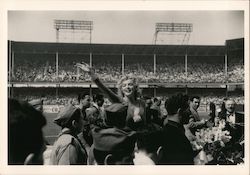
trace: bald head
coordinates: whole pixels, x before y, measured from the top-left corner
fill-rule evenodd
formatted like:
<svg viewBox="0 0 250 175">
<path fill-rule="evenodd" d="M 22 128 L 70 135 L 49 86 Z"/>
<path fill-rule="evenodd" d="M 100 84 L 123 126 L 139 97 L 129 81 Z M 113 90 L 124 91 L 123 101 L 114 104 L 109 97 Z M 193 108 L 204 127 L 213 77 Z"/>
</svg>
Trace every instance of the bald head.
<svg viewBox="0 0 250 175">
<path fill-rule="evenodd" d="M 225 101 L 225 107 L 227 111 L 227 112 L 232 113 L 235 111 L 235 104 L 236 104 L 234 100 L 233 99 L 229 99 Z"/>
</svg>

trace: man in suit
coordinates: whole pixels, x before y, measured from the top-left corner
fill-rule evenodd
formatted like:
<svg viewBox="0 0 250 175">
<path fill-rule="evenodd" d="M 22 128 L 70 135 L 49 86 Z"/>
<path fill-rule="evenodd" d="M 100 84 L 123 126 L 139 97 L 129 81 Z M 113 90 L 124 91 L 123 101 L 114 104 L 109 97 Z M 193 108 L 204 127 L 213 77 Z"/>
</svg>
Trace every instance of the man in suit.
<svg viewBox="0 0 250 175">
<path fill-rule="evenodd" d="M 189 109 L 187 111 L 187 115 L 189 115 L 189 122 L 188 126 L 190 130 L 193 133 L 191 134 L 195 134 L 196 130 L 202 128 L 206 126 L 206 122 L 205 120 L 200 118 L 198 111 L 198 109 L 200 105 L 200 97 L 198 96 L 192 96 L 190 99 L 189 105 Z"/>
<path fill-rule="evenodd" d="M 235 111 L 235 106 L 236 104 L 234 100 L 232 99 L 228 99 L 225 101 L 225 105 L 226 111 L 225 115 L 221 116 L 222 119 L 225 119 L 226 123 L 226 130 L 227 128 L 230 132 L 230 134 L 232 137 L 231 141 L 233 142 L 237 142 L 243 137 L 244 133 L 244 114 L 240 113 Z"/>
</svg>

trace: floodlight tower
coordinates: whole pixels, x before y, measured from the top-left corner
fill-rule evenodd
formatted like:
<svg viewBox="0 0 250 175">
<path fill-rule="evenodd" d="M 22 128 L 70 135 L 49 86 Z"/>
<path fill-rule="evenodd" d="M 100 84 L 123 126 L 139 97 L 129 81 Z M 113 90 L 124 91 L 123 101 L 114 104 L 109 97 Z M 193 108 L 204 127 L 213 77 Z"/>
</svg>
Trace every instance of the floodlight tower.
<svg viewBox="0 0 250 175">
<path fill-rule="evenodd" d="M 86 43 L 91 44 L 92 42 L 92 35 L 93 25 L 93 21 L 89 21 L 69 20 L 54 20 L 54 27 L 56 30 L 56 42 L 68 42 L 73 43 L 71 42 L 78 43 Z M 57 51 L 56 54 L 56 71 L 57 77 L 58 79 L 59 61 L 59 55 Z M 76 76 L 78 81 L 80 76 L 79 71 L 80 71 L 79 68 L 77 68 L 77 72 Z M 89 57 L 90 57 L 90 61 L 89 63 L 91 67 L 92 65 L 92 53 L 90 52 Z M 90 83 L 90 94 L 92 94 L 91 85 Z"/>
<path fill-rule="evenodd" d="M 87 43 L 91 43 L 92 38 L 93 22 L 91 21 L 87 21 L 69 20 L 54 20 L 54 27 L 56 30 L 56 42 L 72 42 Z"/>
<path fill-rule="evenodd" d="M 155 27 L 154 42 L 155 46 L 157 44 L 170 44 L 187 45 L 189 41 L 191 33 L 193 30 L 193 24 L 187 23 L 156 23 Z"/>
<path fill-rule="evenodd" d="M 187 23 L 156 23 L 155 27 L 154 40 L 153 39 L 155 47 L 156 46 L 159 44 L 178 45 L 188 45 L 191 33 L 193 30 L 193 24 Z M 187 51 L 188 47 L 186 47 L 185 60 L 185 72 L 186 78 L 188 75 L 187 68 L 187 64 L 188 60 Z M 154 54 L 154 73 L 156 73 L 156 54 Z"/>
</svg>

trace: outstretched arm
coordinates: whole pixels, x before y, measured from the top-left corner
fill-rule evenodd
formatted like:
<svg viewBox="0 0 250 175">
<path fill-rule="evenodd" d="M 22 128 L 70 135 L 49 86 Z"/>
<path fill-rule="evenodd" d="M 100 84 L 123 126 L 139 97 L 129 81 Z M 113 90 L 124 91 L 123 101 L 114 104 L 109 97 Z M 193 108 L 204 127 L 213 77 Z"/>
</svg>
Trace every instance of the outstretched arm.
<svg viewBox="0 0 250 175">
<path fill-rule="evenodd" d="M 92 80 L 98 87 L 102 92 L 106 94 L 111 102 L 116 103 L 121 103 L 122 101 L 122 99 L 118 96 L 110 89 L 108 88 L 103 84 L 95 73 L 94 69 L 87 64 L 85 63 L 78 63 L 75 65 L 85 72 L 89 74 Z"/>
</svg>

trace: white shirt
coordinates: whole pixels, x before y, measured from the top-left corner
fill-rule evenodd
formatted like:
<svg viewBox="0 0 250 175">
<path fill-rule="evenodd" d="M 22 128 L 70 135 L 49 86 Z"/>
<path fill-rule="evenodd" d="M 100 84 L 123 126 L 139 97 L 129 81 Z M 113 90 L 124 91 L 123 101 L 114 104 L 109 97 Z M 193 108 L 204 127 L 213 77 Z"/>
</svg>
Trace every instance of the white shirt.
<svg viewBox="0 0 250 175">
<path fill-rule="evenodd" d="M 233 114 L 229 114 L 226 119 L 227 121 L 228 122 L 234 124 L 236 123 L 235 118 L 236 118 L 235 113 L 231 113 Z"/>
</svg>

